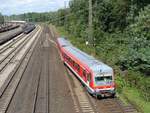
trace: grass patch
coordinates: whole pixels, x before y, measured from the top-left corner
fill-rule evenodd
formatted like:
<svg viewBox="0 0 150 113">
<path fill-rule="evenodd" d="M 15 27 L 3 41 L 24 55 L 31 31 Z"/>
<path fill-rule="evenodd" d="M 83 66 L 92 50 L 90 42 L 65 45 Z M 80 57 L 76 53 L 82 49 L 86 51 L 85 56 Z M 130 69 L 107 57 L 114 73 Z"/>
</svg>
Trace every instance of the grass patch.
<svg viewBox="0 0 150 113">
<path fill-rule="evenodd" d="M 132 104 L 140 111 L 144 113 L 150 113 L 150 102 L 145 101 L 141 96 L 141 94 L 138 89 L 130 87 L 125 87 L 124 86 L 123 91 L 122 93 L 125 98 Z"/>
</svg>

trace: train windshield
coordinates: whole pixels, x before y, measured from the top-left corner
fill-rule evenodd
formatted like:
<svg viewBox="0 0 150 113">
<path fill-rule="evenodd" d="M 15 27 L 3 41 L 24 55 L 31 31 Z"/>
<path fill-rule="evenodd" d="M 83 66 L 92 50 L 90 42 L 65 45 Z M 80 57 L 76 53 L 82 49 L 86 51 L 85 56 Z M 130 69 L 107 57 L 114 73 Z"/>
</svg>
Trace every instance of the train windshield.
<svg viewBox="0 0 150 113">
<path fill-rule="evenodd" d="M 96 85 L 107 85 L 108 83 L 108 85 L 112 83 L 112 76 L 97 76 L 96 78 L 95 76 L 95 81 Z"/>
</svg>

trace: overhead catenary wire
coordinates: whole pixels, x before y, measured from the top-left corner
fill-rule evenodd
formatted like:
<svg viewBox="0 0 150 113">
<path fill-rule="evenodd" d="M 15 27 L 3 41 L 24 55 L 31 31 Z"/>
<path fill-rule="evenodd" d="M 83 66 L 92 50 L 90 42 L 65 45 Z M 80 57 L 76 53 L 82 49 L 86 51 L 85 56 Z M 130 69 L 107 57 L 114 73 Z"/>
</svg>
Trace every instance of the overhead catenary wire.
<svg viewBox="0 0 150 113">
<path fill-rule="evenodd" d="M 72 12 L 68 14 L 64 15 L 66 16 L 57 17 L 51 20 L 50 22 L 55 22 L 61 20 L 59 19 L 64 19 L 65 17 L 69 17 L 75 14 L 75 13 L 78 14 L 76 13 L 81 13 L 85 11 L 88 11 L 89 9 L 89 7 L 88 7 L 85 9 L 79 10 L 74 13 L 75 12 Z M 92 9 L 96 8 L 97 7 L 96 3 L 95 5 L 93 5 Z M 68 7 L 68 9 L 69 9 L 69 8 Z"/>
<path fill-rule="evenodd" d="M 51 20 L 53 21 L 50 22 L 54 22 L 57 21 L 66 17 L 70 17 L 70 16 L 74 15 L 74 13 L 70 13 L 64 16 L 58 17 L 57 17 Z M 80 13 L 86 11 L 84 10 L 80 10 L 75 13 Z"/>
</svg>

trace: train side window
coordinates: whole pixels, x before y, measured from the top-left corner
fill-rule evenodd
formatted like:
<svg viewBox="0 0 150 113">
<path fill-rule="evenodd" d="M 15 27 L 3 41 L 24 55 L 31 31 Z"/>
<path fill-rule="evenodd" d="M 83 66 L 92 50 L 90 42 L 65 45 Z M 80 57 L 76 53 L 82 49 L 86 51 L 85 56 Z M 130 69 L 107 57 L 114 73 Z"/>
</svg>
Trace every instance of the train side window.
<svg viewBox="0 0 150 113">
<path fill-rule="evenodd" d="M 90 83 L 91 79 L 91 74 L 89 72 L 87 75 L 87 79 Z"/>
<path fill-rule="evenodd" d="M 66 58 L 68 59 L 68 62 L 70 62 L 70 57 Z"/>
<path fill-rule="evenodd" d="M 77 63 L 77 70 L 80 71 L 80 67 Z"/>
<path fill-rule="evenodd" d="M 73 60 L 72 62 L 73 68 L 75 64 L 75 63 Z"/>
<path fill-rule="evenodd" d="M 69 63 L 69 57 L 67 55 L 67 58 L 66 58 Z"/>
<path fill-rule="evenodd" d="M 68 59 L 68 57 L 65 53 L 65 58 Z"/>
<path fill-rule="evenodd" d="M 68 57 L 67 59 L 69 63 L 70 59 L 70 58 Z"/>
<path fill-rule="evenodd" d="M 77 63 L 74 64 L 75 68 L 77 67 Z"/>
<path fill-rule="evenodd" d="M 74 66 L 79 72 L 80 70 L 80 66 L 76 63 L 74 61 Z"/>
<path fill-rule="evenodd" d="M 83 76 L 86 77 L 86 72 L 87 71 L 83 70 Z"/>
<path fill-rule="evenodd" d="M 74 62 L 71 58 L 71 64 L 74 65 Z"/>
<path fill-rule="evenodd" d="M 67 59 L 67 56 L 64 52 L 64 58 Z"/>
<path fill-rule="evenodd" d="M 69 62 L 72 64 L 72 59 L 70 58 Z"/>
<path fill-rule="evenodd" d="M 76 63 L 74 63 L 74 67 L 76 68 Z"/>
<path fill-rule="evenodd" d="M 69 61 L 69 57 L 68 56 L 66 57 L 67 61 Z"/>
<path fill-rule="evenodd" d="M 72 58 L 68 57 L 68 62 L 71 63 L 71 59 Z"/>
</svg>

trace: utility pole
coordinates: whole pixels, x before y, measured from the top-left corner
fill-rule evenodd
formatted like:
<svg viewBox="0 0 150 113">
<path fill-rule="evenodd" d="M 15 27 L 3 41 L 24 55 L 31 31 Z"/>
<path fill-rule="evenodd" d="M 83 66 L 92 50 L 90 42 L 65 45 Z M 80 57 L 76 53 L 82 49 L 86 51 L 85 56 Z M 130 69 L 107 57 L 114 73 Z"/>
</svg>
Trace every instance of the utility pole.
<svg viewBox="0 0 150 113">
<path fill-rule="evenodd" d="M 88 33 L 89 31 L 88 37 L 88 41 L 89 45 L 91 45 L 94 49 L 94 57 L 96 55 L 96 51 L 95 38 L 93 36 L 93 13 L 92 8 L 93 10 L 92 1 L 93 0 L 89 0 L 89 21 L 88 19 L 89 23 L 89 24 L 88 28 L 89 26 L 88 30 L 89 28 Z"/>
<path fill-rule="evenodd" d="M 67 28 L 67 15 L 66 17 L 67 13 L 67 1 L 64 1 L 65 14 L 65 18 L 64 22 L 65 26 L 65 31 Z"/>
<path fill-rule="evenodd" d="M 88 22 L 89 20 L 88 31 L 88 40 L 89 44 L 92 44 L 93 46 L 93 30 L 92 26 L 93 28 L 92 21 L 92 17 L 93 19 L 92 12 L 92 0 L 89 0 L 89 17 Z"/>
</svg>

